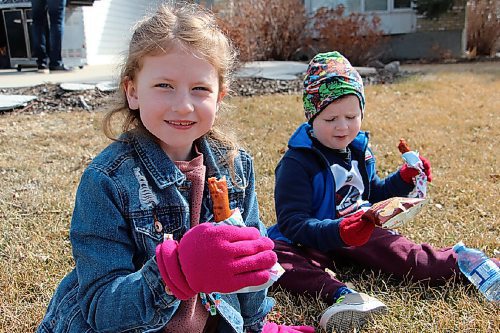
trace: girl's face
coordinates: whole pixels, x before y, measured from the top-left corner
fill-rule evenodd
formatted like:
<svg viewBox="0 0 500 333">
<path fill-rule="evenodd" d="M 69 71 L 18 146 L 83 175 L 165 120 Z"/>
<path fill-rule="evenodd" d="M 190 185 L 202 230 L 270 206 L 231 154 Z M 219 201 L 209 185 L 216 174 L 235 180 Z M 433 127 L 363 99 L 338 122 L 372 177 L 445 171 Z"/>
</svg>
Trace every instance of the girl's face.
<svg viewBox="0 0 500 333">
<path fill-rule="evenodd" d="M 361 128 L 361 110 L 358 98 L 354 95 L 347 95 L 332 102 L 322 111 L 315 117 L 312 124 L 315 137 L 325 146 L 334 149 L 344 149 L 354 140 Z"/>
<path fill-rule="evenodd" d="M 144 57 L 142 64 L 142 69 L 137 72 L 134 80 L 126 82 L 125 86 L 128 103 L 131 109 L 139 109 L 142 122 L 148 131 L 160 140 L 160 146 L 172 160 L 187 160 L 191 158 L 193 142 L 205 134 L 212 128 L 218 106 L 225 94 L 225 90 L 219 87 L 218 72 L 209 62 L 179 48 L 173 48 L 170 53 Z"/>
</svg>

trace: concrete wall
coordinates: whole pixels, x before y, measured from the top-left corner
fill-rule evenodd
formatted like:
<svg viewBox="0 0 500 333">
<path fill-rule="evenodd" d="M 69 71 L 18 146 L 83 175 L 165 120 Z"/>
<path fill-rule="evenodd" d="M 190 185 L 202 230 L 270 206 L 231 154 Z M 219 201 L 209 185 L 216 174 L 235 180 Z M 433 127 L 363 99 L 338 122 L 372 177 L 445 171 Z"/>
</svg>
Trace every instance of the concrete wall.
<svg viewBox="0 0 500 333">
<path fill-rule="evenodd" d="M 395 60 L 440 59 L 461 57 L 464 53 L 462 40 L 463 30 L 450 30 L 446 31 L 423 31 L 410 34 L 393 35 L 388 37 L 389 41 L 387 47 L 387 51 L 384 56 L 385 61 Z"/>
</svg>

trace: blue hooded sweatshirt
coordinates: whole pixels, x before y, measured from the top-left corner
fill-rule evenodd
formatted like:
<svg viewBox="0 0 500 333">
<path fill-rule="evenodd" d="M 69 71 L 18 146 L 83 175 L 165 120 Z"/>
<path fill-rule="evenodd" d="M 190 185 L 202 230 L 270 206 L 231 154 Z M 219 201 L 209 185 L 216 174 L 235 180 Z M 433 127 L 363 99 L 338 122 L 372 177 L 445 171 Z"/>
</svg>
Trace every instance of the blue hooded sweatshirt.
<svg viewBox="0 0 500 333">
<path fill-rule="evenodd" d="M 279 240 L 311 247 L 321 251 L 327 252 L 346 245 L 340 237 L 339 226 L 342 219 L 337 209 L 335 180 L 331 170 L 332 162 L 324 153 L 326 147 L 318 148 L 318 142 L 314 142 L 310 135 L 312 128 L 310 124 L 304 123 L 297 129 L 288 142 L 289 149 L 282 158 L 275 170 L 275 205 L 278 223 L 268 228 L 268 236 L 274 240 Z M 404 182 L 397 171 L 388 176 L 384 179 L 380 179 L 376 174 L 375 159 L 372 152 L 368 147 L 369 134 L 361 130 L 356 138 L 350 143 L 348 147 L 352 161 L 357 163 L 364 187 L 362 199 L 374 203 L 395 196 L 407 196 L 413 189 L 413 185 Z"/>
</svg>

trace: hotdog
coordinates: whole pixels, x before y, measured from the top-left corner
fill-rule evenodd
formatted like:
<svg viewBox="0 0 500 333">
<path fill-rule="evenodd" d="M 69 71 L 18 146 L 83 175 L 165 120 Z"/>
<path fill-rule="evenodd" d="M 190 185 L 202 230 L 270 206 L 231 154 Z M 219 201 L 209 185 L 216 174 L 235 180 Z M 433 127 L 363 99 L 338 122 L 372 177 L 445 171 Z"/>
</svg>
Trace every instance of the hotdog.
<svg viewBox="0 0 500 333">
<path fill-rule="evenodd" d="M 214 177 L 210 177 L 208 180 L 208 185 L 213 204 L 213 210 L 215 222 L 223 221 L 231 217 L 232 213 L 229 205 L 229 201 L 227 183 L 225 176 L 218 180 Z"/>
</svg>

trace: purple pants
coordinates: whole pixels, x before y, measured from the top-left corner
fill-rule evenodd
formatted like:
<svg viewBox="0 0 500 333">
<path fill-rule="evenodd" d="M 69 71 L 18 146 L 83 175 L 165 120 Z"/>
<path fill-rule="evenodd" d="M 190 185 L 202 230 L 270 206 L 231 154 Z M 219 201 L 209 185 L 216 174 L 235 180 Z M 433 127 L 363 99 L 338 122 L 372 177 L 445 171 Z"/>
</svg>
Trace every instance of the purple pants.
<svg viewBox="0 0 500 333">
<path fill-rule="evenodd" d="M 293 245 L 280 241 L 276 241 L 274 250 L 277 254 L 279 263 L 283 266 L 285 272 L 275 285 L 280 286 L 291 293 L 300 294 L 318 295 L 327 304 L 333 304 L 333 296 L 338 288 L 346 285 L 327 272 L 325 268 L 335 271 L 335 263 L 345 262 L 352 263 L 375 270 L 379 270 L 400 279 L 405 278 L 415 281 L 425 281 L 434 285 L 445 283 L 449 279 L 460 275 L 455 253 L 450 247 L 442 249 L 436 249 L 428 244 L 417 244 L 390 230 L 375 228 L 371 237 L 365 245 L 358 247 L 350 247 L 340 248 L 328 253 L 324 253 L 307 247 Z"/>
</svg>

